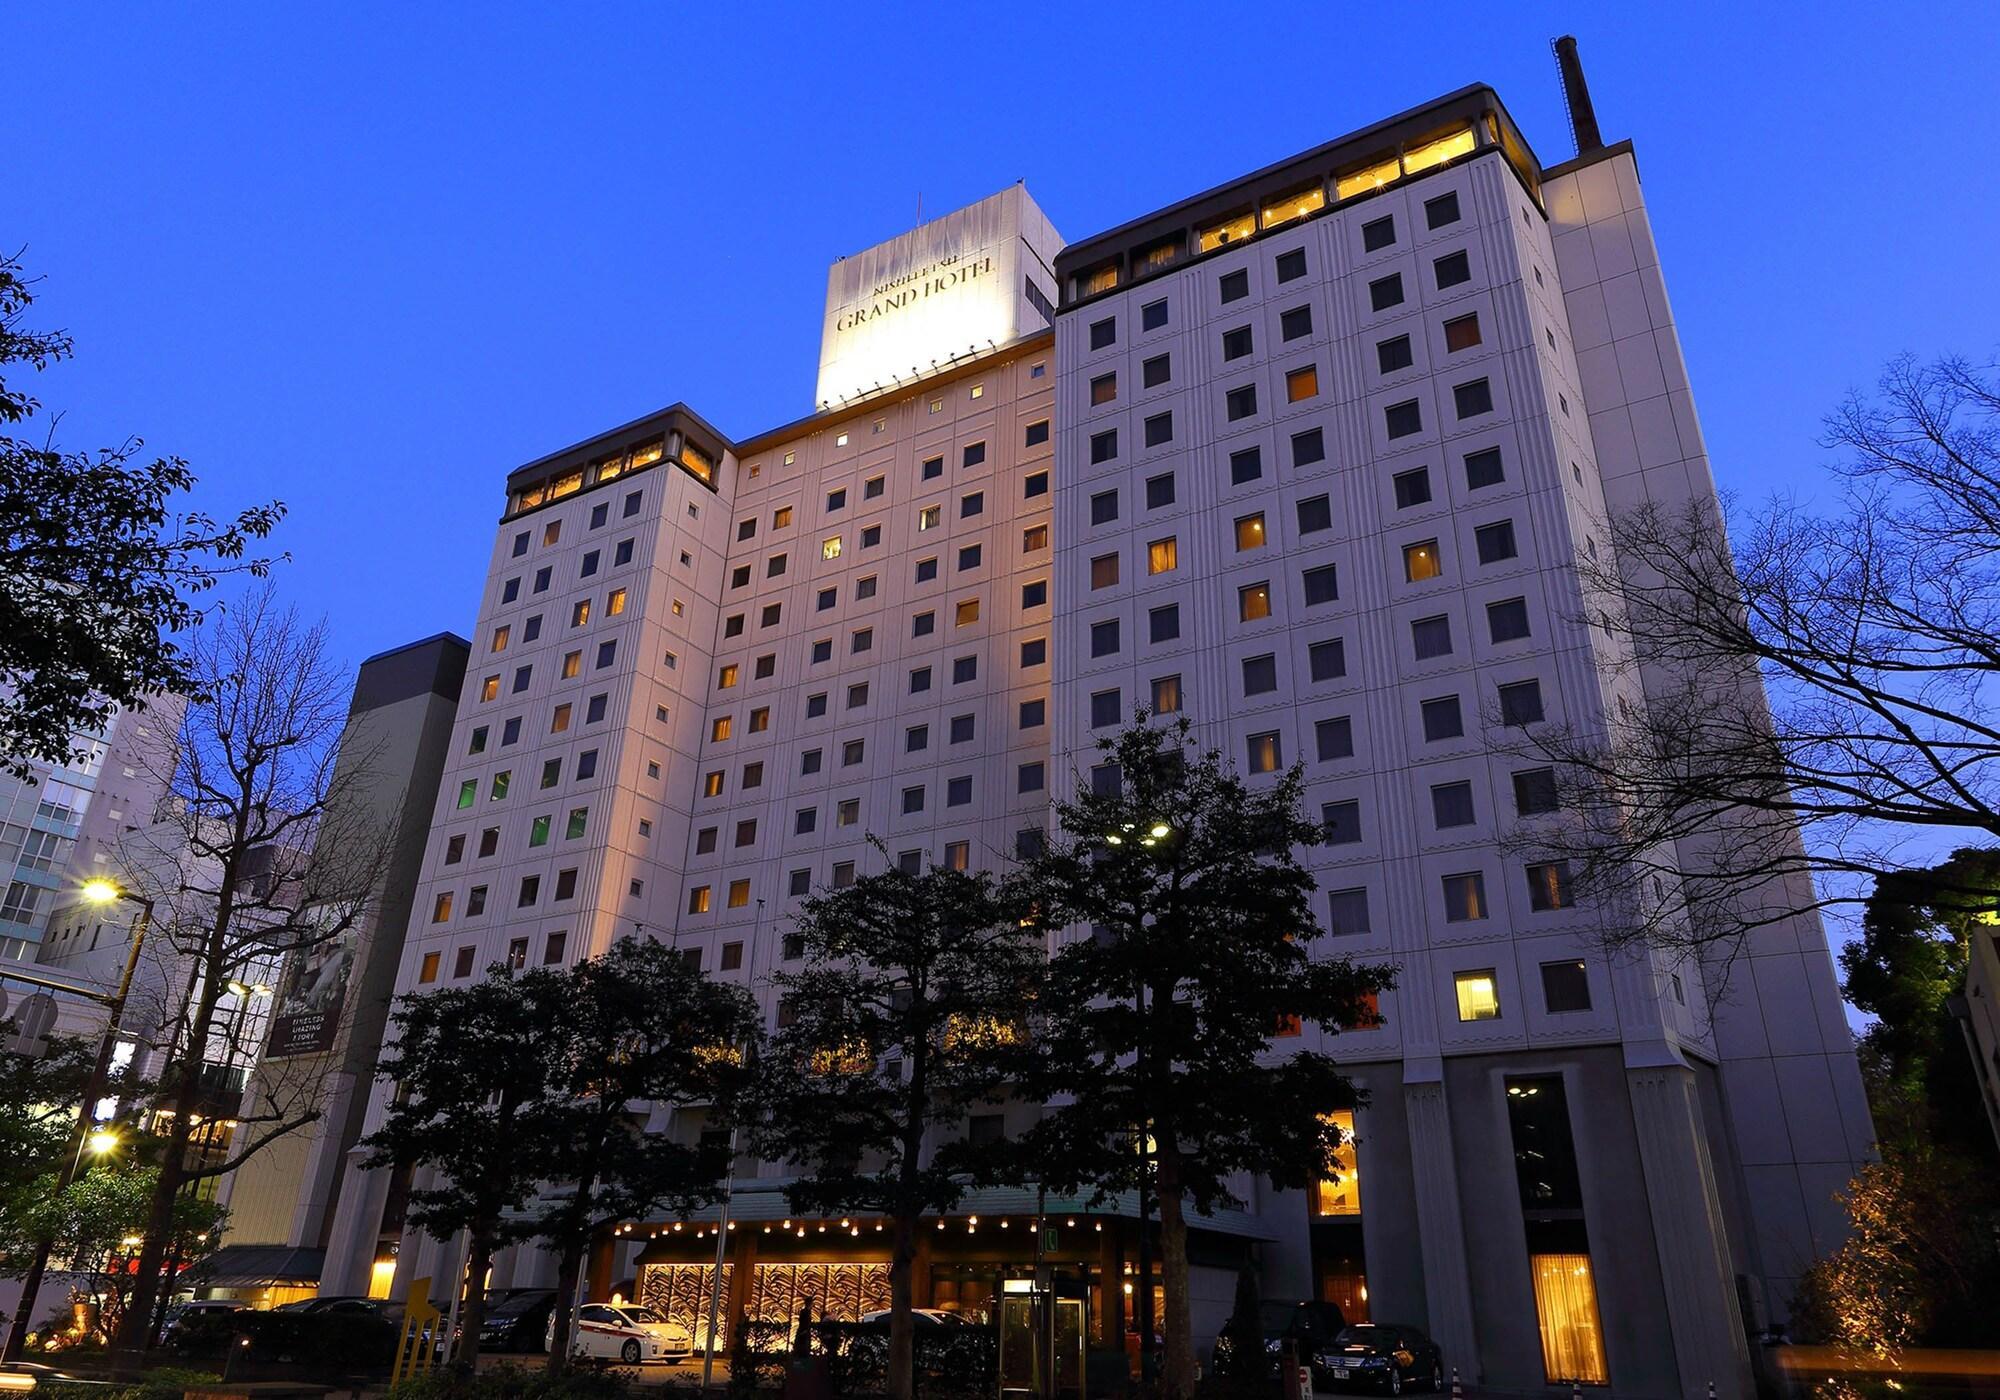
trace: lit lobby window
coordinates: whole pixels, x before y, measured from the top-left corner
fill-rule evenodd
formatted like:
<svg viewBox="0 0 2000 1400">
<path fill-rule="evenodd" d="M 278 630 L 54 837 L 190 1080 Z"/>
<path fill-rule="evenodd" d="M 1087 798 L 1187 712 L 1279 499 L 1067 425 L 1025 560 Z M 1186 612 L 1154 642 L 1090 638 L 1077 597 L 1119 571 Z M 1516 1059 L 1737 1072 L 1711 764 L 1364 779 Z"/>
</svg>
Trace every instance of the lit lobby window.
<svg viewBox="0 0 2000 1400">
<path fill-rule="evenodd" d="M 1238 242 L 1248 238 L 1256 231 L 1255 213 L 1246 212 L 1201 230 L 1198 236 L 1198 247 L 1201 252 L 1206 252 L 1229 243 Z"/>
<path fill-rule="evenodd" d="M 1262 226 L 1268 230 L 1296 220 L 1316 211 L 1325 205 L 1324 189 L 1316 185 L 1306 190 L 1280 197 L 1265 205 L 1262 211 Z"/>
<path fill-rule="evenodd" d="M 1568 1380 L 1600 1385 L 1609 1383 L 1589 1255 L 1580 1253 L 1549 1253 L 1530 1256 L 1546 1375 L 1552 1385 Z"/>
<path fill-rule="evenodd" d="M 1498 1019 L 1500 1014 L 1495 973 L 1490 969 L 1458 972 L 1454 978 L 1459 1021 L 1468 1022 Z"/>
<path fill-rule="evenodd" d="M 1317 1180 L 1314 1190 L 1312 1212 L 1317 1217 L 1359 1217 L 1361 1208 L 1352 1111 L 1341 1110 L 1320 1116 L 1322 1120 L 1340 1131 L 1341 1144 L 1332 1154 L 1333 1175 Z"/>
</svg>

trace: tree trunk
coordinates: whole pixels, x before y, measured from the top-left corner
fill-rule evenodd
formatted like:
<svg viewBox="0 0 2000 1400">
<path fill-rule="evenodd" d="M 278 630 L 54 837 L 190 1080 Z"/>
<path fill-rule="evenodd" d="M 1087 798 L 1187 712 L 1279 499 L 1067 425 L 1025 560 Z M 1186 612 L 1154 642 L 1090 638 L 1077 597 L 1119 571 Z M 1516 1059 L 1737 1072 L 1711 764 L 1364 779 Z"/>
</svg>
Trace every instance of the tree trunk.
<svg viewBox="0 0 2000 1400">
<path fill-rule="evenodd" d="M 898 1214 L 893 1220 L 892 1254 L 890 1271 L 891 1311 L 885 1387 L 889 1400 L 911 1400 L 914 1390 L 912 1298 L 912 1267 L 915 1251 L 915 1223 L 908 1215 Z"/>
<path fill-rule="evenodd" d="M 585 1246 L 567 1245 L 560 1256 L 552 1321 L 552 1334 L 547 1371 L 553 1377 L 567 1372 L 571 1358 L 566 1344 L 571 1323 L 572 1307 Z"/>
<path fill-rule="evenodd" d="M 485 1284 L 493 1253 L 492 1231 L 489 1225 L 484 1223 L 469 1230 L 466 1272 L 460 1276 L 459 1285 L 465 1289 L 463 1306 L 460 1312 L 460 1330 L 464 1342 L 453 1351 L 454 1366 L 469 1374 L 475 1373 L 480 1349 L 480 1333 L 486 1313 Z"/>
<path fill-rule="evenodd" d="M 1169 1400 L 1187 1400 L 1195 1390 L 1195 1357 L 1192 1343 L 1187 1238 L 1177 1149 L 1162 1143 L 1159 1155 L 1159 1200 L 1165 1352 L 1164 1387 Z"/>
</svg>

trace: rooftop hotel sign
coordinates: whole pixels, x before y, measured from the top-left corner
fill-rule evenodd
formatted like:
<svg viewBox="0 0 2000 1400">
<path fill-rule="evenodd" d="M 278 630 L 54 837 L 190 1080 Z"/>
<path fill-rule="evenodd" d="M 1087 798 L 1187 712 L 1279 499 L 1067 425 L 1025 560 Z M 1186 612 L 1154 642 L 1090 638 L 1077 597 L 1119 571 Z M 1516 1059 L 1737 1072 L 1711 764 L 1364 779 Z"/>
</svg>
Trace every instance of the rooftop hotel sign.
<svg viewBox="0 0 2000 1400">
<path fill-rule="evenodd" d="M 825 408 L 878 393 L 945 368 L 953 359 L 986 350 L 1047 326 L 1047 318 L 1027 289 L 1031 281 L 1045 304 L 1054 300 L 1053 260 L 1061 245 L 1057 234 L 1022 186 L 1018 185 L 832 265 L 830 270 L 816 403 Z"/>
</svg>

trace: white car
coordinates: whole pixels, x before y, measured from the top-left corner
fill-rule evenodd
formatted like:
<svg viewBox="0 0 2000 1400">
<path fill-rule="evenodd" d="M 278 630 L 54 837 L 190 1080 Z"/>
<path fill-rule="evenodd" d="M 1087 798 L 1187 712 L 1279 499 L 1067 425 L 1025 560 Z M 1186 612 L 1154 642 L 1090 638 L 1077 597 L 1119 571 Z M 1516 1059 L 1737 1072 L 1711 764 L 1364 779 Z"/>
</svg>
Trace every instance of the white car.
<svg viewBox="0 0 2000 1400">
<path fill-rule="evenodd" d="M 688 1330 L 670 1321 L 646 1306 L 587 1303 L 578 1307 L 572 1356 L 602 1358 L 633 1365 L 684 1358 L 693 1354 L 692 1338 Z M 552 1312 L 544 1348 L 554 1350 L 554 1318 Z"/>
</svg>

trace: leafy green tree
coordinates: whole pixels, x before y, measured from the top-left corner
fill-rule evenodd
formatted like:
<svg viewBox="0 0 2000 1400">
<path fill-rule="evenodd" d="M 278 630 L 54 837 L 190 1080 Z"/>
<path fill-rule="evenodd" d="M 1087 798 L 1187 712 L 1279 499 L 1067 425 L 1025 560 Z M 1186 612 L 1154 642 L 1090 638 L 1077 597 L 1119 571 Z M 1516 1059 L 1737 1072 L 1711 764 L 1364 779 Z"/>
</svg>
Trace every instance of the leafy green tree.
<svg viewBox="0 0 2000 1400">
<path fill-rule="evenodd" d="M 377 1070 L 400 1088 L 382 1127 L 367 1140 L 370 1167 L 398 1165 L 425 1169 L 429 1184 L 410 1191 L 409 1220 L 438 1239 L 467 1231 L 466 1272 L 454 1286 L 466 1288 L 461 1319 L 463 1340 L 453 1359 L 468 1372 L 476 1366 L 485 1311 L 485 1280 L 495 1251 L 534 1234 L 537 1224 L 526 1214 L 557 1145 L 549 1136 L 568 1105 L 556 1101 L 556 1072 L 564 1052 L 571 977 L 541 968 L 513 975 L 505 964 L 496 964 L 479 984 L 403 997 L 392 1015 L 393 1039 Z"/>
<path fill-rule="evenodd" d="M 546 1202 L 534 1230 L 560 1254 L 553 1328 L 558 1340 L 569 1336 L 571 1305 L 584 1253 L 593 1237 L 611 1222 L 639 1217 L 667 1205 L 684 1211 L 719 1198 L 718 1181 L 729 1166 L 727 1135 L 709 1131 L 692 1144 L 646 1130 L 639 1105 L 707 1106 L 710 1124 L 726 1121 L 748 1073 L 749 1051 L 759 1028 L 754 1002 L 743 988 L 714 981 L 686 967 L 677 951 L 655 940 L 627 937 L 603 954 L 568 970 L 560 1033 L 551 1043 L 550 1086 L 553 1108 L 546 1121 L 547 1177 L 567 1183 L 566 1193 Z M 560 1348 L 550 1356 L 551 1371 L 565 1371 L 569 1359 Z"/>
<path fill-rule="evenodd" d="M 793 1163 L 800 1174 L 787 1193 L 795 1211 L 880 1214 L 891 1222 L 891 1310 L 886 1386 L 893 1400 L 907 1400 L 913 1386 L 912 1269 L 919 1221 L 957 1205 L 982 1162 L 964 1138 L 970 1109 L 1000 1100 L 1019 1054 L 1036 981 L 1044 967 L 1044 937 L 1022 900 L 987 874 L 933 867 L 913 875 L 894 865 L 806 899 L 793 928 L 805 965 L 773 976 L 784 1008 L 757 1077 L 754 1149 L 765 1158 Z"/>
<path fill-rule="evenodd" d="M 264 575 L 272 561 L 248 555 L 249 545 L 268 536 L 286 512 L 280 502 L 257 506 L 224 523 L 187 507 L 183 499 L 196 482 L 185 461 L 174 456 L 141 461 L 139 439 L 92 451 L 63 451 L 47 435 L 39 441 L 0 435 L 0 763 L 23 775 L 31 759 L 59 765 L 70 761 L 86 731 L 102 727 L 119 708 L 142 708 L 153 695 L 196 692 L 200 675 L 174 638 L 200 622 L 207 611 L 198 600 L 232 572 Z M 14 256 L 0 255 L 0 369 L 25 364 L 38 372 L 71 355 L 67 334 L 24 327 L 34 287 Z M 41 410 L 37 398 L 0 378 L 0 423 L 21 424 Z"/>
<path fill-rule="evenodd" d="M 74 1132 L 78 1106 L 97 1048 L 73 1037 L 53 1038 L 42 1054 L 27 1054 L 0 1048 L 0 1234 L 11 1234 L 17 1227 L 17 1212 L 24 1206 L 24 1193 L 45 1176 L 53 1173 Z M 11 1036 L 11 1022 L 0 1022 L 0 1036 Z"/>
<path fill-rule="evenodd" d="M 1098 744 L 1112 783 L 1087 785 L 1056 808 L 1061 835 L 1024 872 L 1050 923 L 1090 931 L 1056 952 L 1041 991 L 1035 1095 L 1050 1105 L 1026 1144 L 1050 1187 L 1157 1191 L 1160 1224 L 1167 1393 L 1185 1398 L 1195 1383 L 1188 1282 L 1187 1207 L 1205 1211 L 1233 1202 L 1227 1181 L 1236 1172 L 1260 1173 L 1280 1187 L 1302 1187 L 1331 1172 L 1341 1132 L 1328 1115 L 1357 1103 L 1356 1089 L 1320 1050 L 1285 1051 L 1273 1037 L 1309 1025 L 1331 1032 L 1373 1019 L 1373 994 L 1390 983 L 1392 971 L 1313 955 L 1322 927 L 1311 906 L 1314 882 L 1297 853 L 1322 839 L 1323 829 L 1302 812 L 1303 776 L 1296 768 L 1253 786 L 1212 751 L 1196 751 L 1189 722 L 1153 725 L 1141 711 L 1136 723 Z"/>
</svg>

